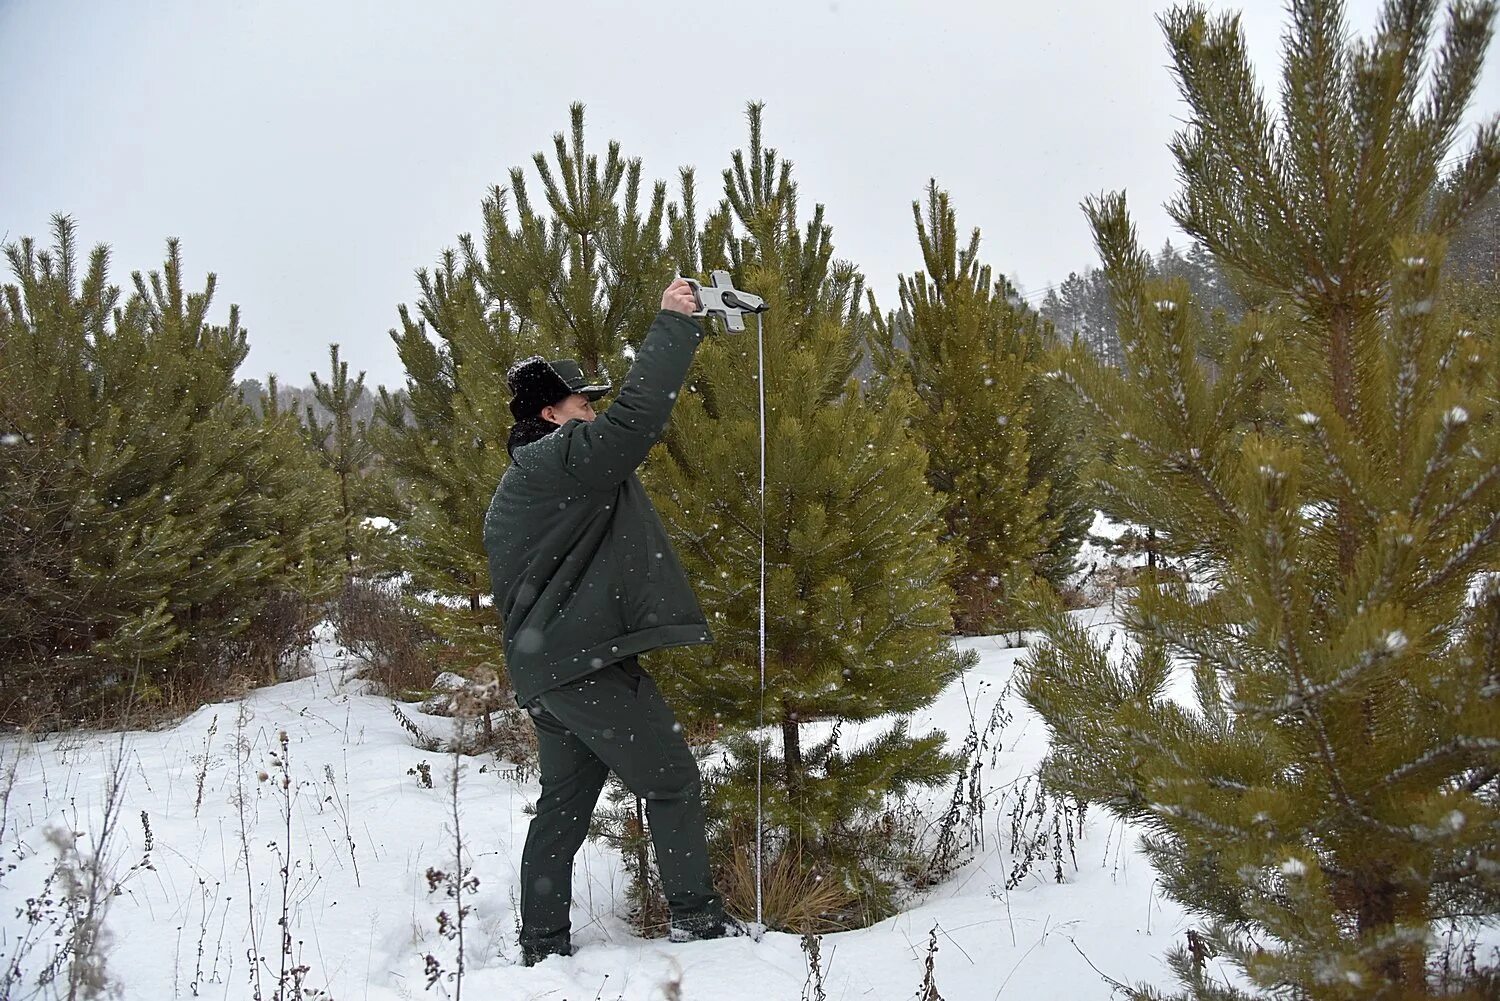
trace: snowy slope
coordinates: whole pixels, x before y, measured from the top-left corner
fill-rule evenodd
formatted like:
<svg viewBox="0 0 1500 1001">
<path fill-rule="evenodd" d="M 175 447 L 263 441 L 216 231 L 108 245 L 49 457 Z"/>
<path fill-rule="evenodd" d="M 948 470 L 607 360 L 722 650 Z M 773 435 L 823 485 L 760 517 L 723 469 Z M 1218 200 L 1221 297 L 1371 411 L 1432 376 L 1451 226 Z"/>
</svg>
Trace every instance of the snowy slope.
<svg viewBox="0 0 1500 1001">
<path fill-rule="evenodd" d="M 302 986 L 340 1000 L 454 997 L 458 984 L 447 978 L 428 989 L 423 960 L 430 953 L 448 973 L 456 967 L 456 944 L 439 934 L 437 915 L 455 903 L 428 885 L 428 867 L 454 870 L 449 756 L 417 749 L 384 699 L 364 694 L 330 637 L 314 649 L 310 676 L 201 709 L 166 731 L 65 737 L 0 745 L 5 772 L 15 768 L 0 835 L 0 954 L 14 955 L 19 938 L 46 930 L 18 914 L 43 888 L 60 852 L 49 827 L 82 832 L 77 851 L 86 858 L 96 850 L 111 759 L 123 752 L 124 795 L 105 861 L 121 891 L 107 901 L 107 969 L 128 998 L 251 998 L 252 933 L 261 956 L 261 997 L 274 997 L 281 963 L 282 859 L 290 857 L 286 910 L 295 960 L 306 966 Z M 1117 981 L 1168 983 L 1160 956 L 1187 926 L 1178 907 L 1162 899 L 1131 832 L 1094 809 L 1059 885 L 1048 863 L 1036 866 L 1014 889 L 1005 889 L 1013 864 L 1006 814 L 1046 749 L 1046 730 L 1008 685 L 1023 651 L 984 637 L 962 643 L 979 651 L 979 664 L 914 721 L 914 731 L 941 726 L 956 748 L 975 714 L 983 725 L 998 697 L 1013 715 L 1000 734 L 1001 752 L 986 772 L 986 849 L 957 874 L 876 927 L 823 937 L 824 990 L 829 999 L 910 999 L 922 982 L 929 931 L 939 928 L 934 983 L 947 1001 L 1108 997 L 1111 989 L 1089 963 Z M 575 884 L 574 939 L 579 954 L 528 969 L 517 966 L 515 896 L 519 855 L 537 785 L 488 758 L 466 759 L 460 775 L 459 820 L 477 892 L 466 894 L 464 997 L 492 999 L 802 998 L 808 965 L 796 935 L 677 945 L 635 938 L 623 918 L 626 878 L 618 854 L 592 842 L 580 853 Z M 1077 613 L 1103 632 L 1112 629 L 1107 608 Z M 33 949 L 26 969 L 45 961 L 50 942 Z M 940 789 L 931 798 L 937 814 L 950 793 Z M 448 721 L 423 718 L 424 727 L 438 733 Z M 432 789 L 414 772 L 426 762 Z"/>
</svg>

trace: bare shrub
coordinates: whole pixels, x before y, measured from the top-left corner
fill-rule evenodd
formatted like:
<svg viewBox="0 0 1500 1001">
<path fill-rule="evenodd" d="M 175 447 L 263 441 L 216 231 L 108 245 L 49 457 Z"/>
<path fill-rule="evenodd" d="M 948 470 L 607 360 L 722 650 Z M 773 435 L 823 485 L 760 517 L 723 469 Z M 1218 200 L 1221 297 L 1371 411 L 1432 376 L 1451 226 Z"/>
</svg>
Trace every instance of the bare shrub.
<svg viewBox="0 0 1500 1001">
<path fill-rule="evenodd" d="M 456 722 L 454 737 L 448 750 L 469 756 L 488 753 L 528 770 L 538 760 L 535 730 L 526 714 L 514 702 L 514 693 L 492 672 L 488 671 L 483 684 L 471 684 L 454 694 L 450 711 Z"/>
<path fill-rule="evenodd" d="M 929 933 L 929 939 L 924 964 L 924 977 L 916 995 L 918 1001 L 943 1001 L 942 996 L 938 993 L 935 982 L 935 957 L 938 950 L 937 939 L 938 926 L 935 924 Z"/>
<path fill-rule="evenodd" d="M 448 868 L 428 867 L 425 873 L 429 895 L 442 890 L 443 896 L 452 901 L 452 914 L 446 906 L 437 914 L 436 925 L 439 936 L 454 944 L 454 960 L 452 968 L 445 967 L 440 958 L 431 952 L 424 954 L 424 968 L 429 989 L 440 981 L 453 984 L 453 1001 L 461 1001 L 466 966 L 465 945 L 465 928 L 473 907 L 464 902 L 464 894 L 478 894 L 480 881 L 465 861 L 466 847 L 462 836 L 459 792 L 461 761 L 459 753 L 452 753 L 448 788 L 452 843 L 452 857 L 445 864 Z"/>
<path fill-rule="evenodd" d="M 808 970 L 802 993 L 802 1001 L 827 1001 L 824 983 L 825 977 L 821 956 L 821 936 L 805 933 L 801 937 L 801 949 L 805 953 Z"/>
<path fill-rule="evenodd" d="M 975 700 L 967 700 L 969 711 L 969 729 L 959 751 L 961 764 L 947 809 L 938 822 L 924 866 L 915 876 L 913 883 L 918 889 L 930 886 L 946 878 L 984 847 L 984 812 L 985 806 L 983 771 L 986 761 L 993 767 L 1001 750 L 1001 735 L 1012 716 L 1004 707 L 1003 696 L 997 698 L 986 721 L 981 724 L 975 710 Z"/>
<path fill-rule="evenodd" d="M 428 734 L 423 730 L 393 702 L 390 709 L 398 722 L 411 736 L 413 745 L 423 750 L 434 751 L 440 749 L 442 743 L 439 739 Z"/>
<path fill-rule="evenodd" d="M 308 600 L 306 596 L 293 591 L 282 590 L 275 593 L 252 620 L 251 625 L 243 639 L 244 655 L 238 664 L 270 683 L 291 677 L 300 655 L 306 652 L 314 644 L 314 629 L 326 614 L 326 602 Z"/>
<path fill-rule="evenodd" d="M 402 600 L 398 586 L 394 582 L 350 578 L 336 597 L 331 617 L 338 643 L 365 660 L 367 667 L 361 675 L 374 682 L 383 693 L 398 697 L 429 691 L 437 670 L 429 649 L 435 638 Z"/>
<path fill-rule="evenodd" d="M 999 804 L 1000 813 L 1008 818 L 1011 865 L 1006 882 L 1006 889 L 1013 889 L 1034 872 L 1045 871 L 1057 884 L 1066 881 L 1068 867 L 1077 872 L 1076 842 L 1082 835 L 1088 802 L 1076 800 L 1070 795 L 1051 792 L 1034 773 L 1026 777 L 1014 796 L 1008 790 Z"/>
<path fill-rule="evenodd" d="M 291 677 L 299 656 L 312 645 L 314 628 L 323 615 L 323 606 L 294 591 L 278 590 L 270 596 L 251 619 L 247 628 L 238 634 L 198 651 L 195 658 L 201 665 L 198 671 L 189 673 L 199 675 L 210 690 L 218 691 L 237 674 L 246 674 L 254 685 L 272 684 Z"/>
<path fill-rule="evenodd" d="M 489 753 L 518 767 L 517 776 L 523 776 L 537 767 L 538 754 L 535 730 L 526 713 L 513 703 L 481 718 L 480 740 L 471 751 L 461 749 L 461 753 Z"/>
<path fill-rule="evenodd" d="M 1462 997 L 1491 998 L 1500 997 L 1500 947 L 1489 946 L 1487 958 L 1481 960 L 1477 923 L 1466 926 L 1455 923 L 1443 932 L 1440 939 L 1441 947 L 1435 951 L 1429 962 L 1427 979 L 1435 997 Z"/>
<path fill-rule="evenodd" d="M 101 824 L 92 840 L 92 852 L 80 851 L 79 843 L 83 836 L 76 816 L 65 824 L 50 824 L 44 834 L 57 856 L 39 892 L 27 898 L 26 905 L 16 916 L 25 923 L 7 941 L 0 977 L 0 997 L 17 1000 L 38 998 L 93 999 L 109 996 L 117 986 L 107 974 L 105 958 L 109 940 L 104 924 L 109 905 L 129 877 L 143 866 L 133 866 L 122 876 L 117 876 L 111 847 L 120 817 L 126 774 L 124 746 L 119 747 L 113 757 L 105 785 Z M 142 814 L 147 837 L 148 867 L 151 841 L 149 820 Z"/>
</svg>

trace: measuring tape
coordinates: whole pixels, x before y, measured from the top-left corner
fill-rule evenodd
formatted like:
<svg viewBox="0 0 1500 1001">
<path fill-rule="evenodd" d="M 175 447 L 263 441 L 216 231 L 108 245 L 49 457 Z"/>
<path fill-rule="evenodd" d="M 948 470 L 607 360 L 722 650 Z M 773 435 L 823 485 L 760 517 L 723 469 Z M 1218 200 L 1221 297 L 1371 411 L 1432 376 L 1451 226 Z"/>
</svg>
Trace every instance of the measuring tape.
<svg viewBox="0 0 1500 1001">
<path fill-rule="evenodd" d="M 766 439 L 764 357 L 764 320 L 762 314 L 769 308 L 762 297 L 735 289 L 729 271 L 715 270 L 710 273 L 711 284 L 705 285 L 691 278 L 685 279 L 693 289 L 698 308 L 692 315 L 702 317 L 718 315 L 729 332 L 745 332 L 744 313 L 756 314 L 759 411 L 760 565 L 759 570 L 759 690 L 758 729 L 764 731 L 765 700 L 766 632 L 765 581 L 766 573 L 765 542 L 765 509 Z M 763 816 L 762 784 L 764 743 L 757 740 L 755 874 L 755 919 L 757 926 L 764 927 L 762 894 Z"/>
</svg>

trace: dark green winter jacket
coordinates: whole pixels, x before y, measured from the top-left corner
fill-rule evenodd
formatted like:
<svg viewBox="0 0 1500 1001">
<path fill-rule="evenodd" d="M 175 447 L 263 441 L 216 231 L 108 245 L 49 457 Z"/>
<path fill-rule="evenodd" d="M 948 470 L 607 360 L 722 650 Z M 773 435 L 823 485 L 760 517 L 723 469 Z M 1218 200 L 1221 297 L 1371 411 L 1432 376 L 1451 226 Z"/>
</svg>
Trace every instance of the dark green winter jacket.
<svg viewBox="0 0 1500 1001">
<path fill-rule="evenodd" d="M 712 637 L 696 598 L 660 520 L 635 472 L 663 433 L 703 332 L 690 317 L 664 310 L 657 314 L 614 403 L 592 422 L 572 420 L 552 431 L 541 425 L 536 435 L 512 436 L 512 463 L 501 479 L 485 517 L 484 536 L 496 607 L 502 619 L 506 662 L 518 704 L 627 656 L 662 647 L 712 642 Z"/>
</svg>

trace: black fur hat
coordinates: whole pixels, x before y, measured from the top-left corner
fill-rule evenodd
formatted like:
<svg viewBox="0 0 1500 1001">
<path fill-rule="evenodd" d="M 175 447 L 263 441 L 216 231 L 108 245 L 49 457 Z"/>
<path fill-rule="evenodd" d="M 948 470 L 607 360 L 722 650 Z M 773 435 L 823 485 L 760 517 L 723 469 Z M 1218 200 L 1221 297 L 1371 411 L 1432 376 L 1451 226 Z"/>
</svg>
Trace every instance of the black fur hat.
<svg viewBox="0 0 1500 1001">
<path fill-rule="evenodd" d="M 581 393 L 593 401 L 601 397 L 611 388 L 609 383 L 590 383 L 577 363 L 569 359 L 548 362 L 540 356 L 531 356 L 516 363 L 507 373 L 507 384 L 512 396 L 509 407 L 516 420 L 537 416 L 543 408 L 556 404 L 574 393 Z"/>
</svg>

